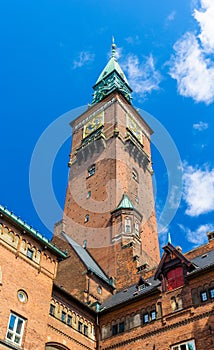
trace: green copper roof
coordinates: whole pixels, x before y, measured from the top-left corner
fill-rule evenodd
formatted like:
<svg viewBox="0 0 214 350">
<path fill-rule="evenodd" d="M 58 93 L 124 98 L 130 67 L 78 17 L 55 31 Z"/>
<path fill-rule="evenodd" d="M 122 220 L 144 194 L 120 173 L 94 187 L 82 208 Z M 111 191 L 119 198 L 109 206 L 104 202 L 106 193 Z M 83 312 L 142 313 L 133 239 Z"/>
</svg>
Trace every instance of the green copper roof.
<svg viewBox="0 0 214 350">
<path fill-rule="evenodd" d="M 115 71 L 120 75 L 127 85 L 129 85 L 124 73 L 121 68 L 118 62 L 117 61 L 115 54 L 116 48 L 116 46 L 113 42 L 112 47 L 112 55 L 110 59 L 97 80 L 95 85 L 96 85 L 103 80 L 104 77 L 108 75 L 114 71 Z"/>
<path fill-rule="evenodd" d="M 35 239 L 39 241 L 56 254 L 62 258 L 66 258 L 68 254 L 62 251 L 58 248 L 49 242 L 49 240 L 40 233 L 33 228 L 18 217 L 12 212 L 7 209 L 7 208 L 0 205 L 0 212 L 4 215 L 8 217 L 10 219 L 15 223 L 19 225 L 19 227 L 23 228 L 27 232 L 32 235 Z"/>
<path fill-rule="evenodd" d="M 92 105 L 99 102 L 112 92 L 117 90 L 117 91 L 121 92 L 128 101 L 131 102 L 131 93 L 132 91 L 129 85 L 124 73 L 116 59 L 116 46 L 114 42 L 112 44 L 112 54 L 110 59 L 100 75 L 94 87 L 94 91 Z"/>
<path fill-rule="evenodd" d="M 116 210 L 123 209 L 134 209 L 135 211 L 135 208 L 133 204 L 129 198 L 127 194 L 123 194 L 123 196 L 119 204 L 116 209 Z"/>
</svg>

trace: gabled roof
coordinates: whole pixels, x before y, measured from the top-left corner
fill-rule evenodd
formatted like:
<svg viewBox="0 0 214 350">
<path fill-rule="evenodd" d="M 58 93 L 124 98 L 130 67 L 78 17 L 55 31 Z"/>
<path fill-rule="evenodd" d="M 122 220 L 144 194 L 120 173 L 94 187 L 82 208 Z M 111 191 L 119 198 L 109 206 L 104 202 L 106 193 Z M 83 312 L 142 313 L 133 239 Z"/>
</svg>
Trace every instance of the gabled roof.
<svg viewBox="0 0 214 350">
<path fill-rule="evenodd" d="M 170 243 L 167 244 L 167 245 L 163 247 L 164 251 L 163 255 L 160 262 L 157 270 L 155 274 L 154 278 L 157 279 L 159 278 L 167 259 L 170 254 L 174 254 L 172 255 L 179 260 L 182 264 L 187 266 L 188 271 L 192 271 L 196 268 L 193 263 L 189 260 L 177 249 Z M 175 259 L 172 259 L 172 264 L 174 260 L 175 262 Z"/>
<path fill-rule="evenodd" d="M 12 212 L 7 209 L 7 208 L 0 205 L 0 213 L 8 218 L 14 224 L 23 229 L 37 241 L 44 246 L 45 246 L 55 254 L 61 258 L 65 258 L 67 257 L 67 253 L 62 251 L 54 245 L 50 243 L 48 239 L 38 231 L 17 216 Z"/>
<path fill-rule="evenodd" d="M 111 284 L 108 277 L 107 276 L 103 271 L 101 268 L 92 257 L 87 250 L 80 245 L 64 232 L 62 232 L 62 235 L 66 240 L 69 244 L 74 250 L 79 257 L 80 259 L 83 263 L 86 266 L 87 270 L 92 272 L 97 276 L 107 283 L 111 285 Z"/>
<path fill-rule="evenodd" d="M 122 198 L 118 205 L 112 212 L 113 213 L 118 211 L 122 209 L 127 209 L 136 211 L 142 218 L 142 214 L 137 210 L 127 194 L 123 194 Z"/>
</svg>

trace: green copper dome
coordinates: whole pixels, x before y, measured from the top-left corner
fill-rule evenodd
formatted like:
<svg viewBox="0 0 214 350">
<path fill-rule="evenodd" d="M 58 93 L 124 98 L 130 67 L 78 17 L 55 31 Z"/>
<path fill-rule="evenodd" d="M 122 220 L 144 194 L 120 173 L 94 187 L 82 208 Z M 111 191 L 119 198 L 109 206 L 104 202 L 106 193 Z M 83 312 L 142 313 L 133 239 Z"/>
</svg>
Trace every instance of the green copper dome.
<svg viewBox="0 0 214 350">
<path fill-rule="evenodd" d="M 131 94 L 132 90 L 129 85 L 124 73 L 116 59 L 116 46 L 114 42 L 112 44 L 112 54 L 110 59 L 98 78 L 94 87 L 93 86 L 94 91 L 92 105 L 99 102 L 112 92 L 116 90 L 122 93 L 127 100 L 131 103 Z"/>
</svg>

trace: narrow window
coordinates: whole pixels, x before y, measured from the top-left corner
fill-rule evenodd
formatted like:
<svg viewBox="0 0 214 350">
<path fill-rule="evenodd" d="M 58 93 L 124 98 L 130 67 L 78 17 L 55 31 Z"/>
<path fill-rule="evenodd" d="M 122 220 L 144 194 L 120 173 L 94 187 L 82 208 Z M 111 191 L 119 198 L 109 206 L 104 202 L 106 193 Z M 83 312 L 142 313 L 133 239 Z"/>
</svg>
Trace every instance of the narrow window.
<svg viewBox="0 0 214 350">
<path fill-rule="evenodd" d="M 82 332 L 82 324 L 83 326 L 82 322 L 79 321 L 78 324 L 78 330 L 81 334 Z"/>
<path fill-rule="evenodd" d="M 67 317 L 67 324 L 70 325 L 71 325 L 72 321 L 72 318 L 69 314 Z"/>
<path fill-rule="evenodd" d="M 87 195 L 87 199 L 89 199 L 91 196 L 91 191 L 88 191 Z"/>
<path fill-rule="evenodd" d="M 24 328 L 25 320 L 20 317 L 12 313 L 11 312 L 8 325 L 8 329 L 7 331 L 6 338 L 10 341 L 16 344 L 21 345 Z"/>
<path fill-rule="evenodd" d="M 202 292 L 201 293 L 201 301 L 204 302 L 208 300 L 208 296 L 206 291 Z"/>
<path fill-rule="evenodd" d="M 88 213 L 85 217 L 85 222 L 86 224 L 89 220 L 89 215 Z"/>
<path fill-rule="evenodd" d="M 138 175 L 136 171 L 134 170 L 132 170 L 132 177 L 137 183 L 138 181 Z"/>
<path fill-rule="evenodd" d="M 150 317 L 151 321 L 157 320 L 156 319 L 156 311 L 152 311 L 150 314 Z"/>
<path fill-rule="evenodd" d="M 213 299 L 214 297 L 214 288 L 213 288 L 209 290 L 210 298 Z"/>
<path fill-rule="evenodd" d="M 84 325 L 84 335 L 87 336 L 88 336 L 88 326 Z"/>
<path fill-rule="evenodd" d="M 99 286 L 97 288 L 98 295 L 99 293 L 101 296 L 102 292 L 102 288 L 103 287 Z"/>
<path fill-rule="evenodd" d="M 28 248 L 27 251 L 27 257 L 32 260 L 33 259 L 33 255 L 34 251 L 33 250 Z"/>
<path fill-rule="evenodd" d="M 113 325 L 112 328 L 112 335 L 116 335 L 118 332 L 118 325 L 116 324 L 117 325 Z"/>
<path fill-rule="evenodd" d="M 149 322 L 149 314 L 147 313 L 145 314 L 143 314 L 143 323 L 145 324 Z"/>
<path fill-rule="evenodd" d="M 125 327 L 124 322 L 120 322 L 119 325 L 119 333 L 125 332 L 124 331 Z"/>
<path fill-rule="evenodd" d="M 126 217 L 128 218 L 125 218 L 125 233 L 131 233 L 131 222 L 130 218 Z"/>
<path fill-rule="evenodd" d="M 63 310 L 61 316 L 61 321 L 64 322 L 66 321 L 66 314 Z"/>
<path fill-rule="evenodd" d="M 55 305 L 51 304 L 50 305 L 50 313 L 53 317 L 55 314 Z"/>
<path fill-rule="evenodd" d="M 93 165 L 89 168 L 88 169 L 88 175 L 89 177 L 94 175 L 95 173 L 95 165 Z"/>
</svg>

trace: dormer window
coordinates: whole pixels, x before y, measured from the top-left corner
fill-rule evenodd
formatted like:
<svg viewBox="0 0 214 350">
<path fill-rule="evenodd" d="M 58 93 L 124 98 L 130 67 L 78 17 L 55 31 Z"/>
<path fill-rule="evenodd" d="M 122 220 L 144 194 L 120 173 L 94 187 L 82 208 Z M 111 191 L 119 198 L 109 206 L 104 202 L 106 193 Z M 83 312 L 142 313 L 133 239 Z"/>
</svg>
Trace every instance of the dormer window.
<svg viewBox="0 0 214 350">
<path fill-rule="evenodd" d="M 178 267 L 174 269 L 167 272 L 167 277 L 166 275 L 167 281 L 167 287 L 168 291 L 169 291 L 182 286 L 184 285 L 184 278 L 183 269 L 182 267 Z"/>
</svg>

